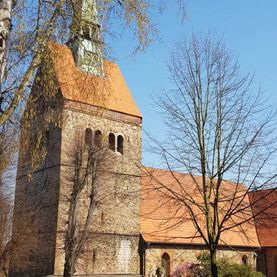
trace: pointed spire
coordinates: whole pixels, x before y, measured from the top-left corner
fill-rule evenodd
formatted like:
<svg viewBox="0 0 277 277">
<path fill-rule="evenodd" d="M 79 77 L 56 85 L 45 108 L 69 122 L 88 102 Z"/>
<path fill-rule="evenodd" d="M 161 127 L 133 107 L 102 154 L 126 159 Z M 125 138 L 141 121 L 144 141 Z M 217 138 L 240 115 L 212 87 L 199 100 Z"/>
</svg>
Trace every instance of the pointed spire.
<svg viewBox="0 0 277 277">
<path fill-rule="evenodd" d="M 81 70 L 90 74 L 98 75 L 99 76 L 103 76 L 103 71 L 102 46 L 100 26 L 98 22 L 98 16 L 96 6 L 96 0 L 78 0 L 77 3 L 74 21 L 71 28 L 72 36 L 70 44 L 77 67 Z"/>
</svg>

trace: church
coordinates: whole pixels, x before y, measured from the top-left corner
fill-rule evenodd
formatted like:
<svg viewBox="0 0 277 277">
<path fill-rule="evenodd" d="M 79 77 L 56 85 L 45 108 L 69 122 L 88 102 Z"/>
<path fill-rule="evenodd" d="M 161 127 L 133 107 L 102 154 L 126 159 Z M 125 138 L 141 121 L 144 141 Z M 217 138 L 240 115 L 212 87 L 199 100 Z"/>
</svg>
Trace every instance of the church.
<svg viewBox="0 0 277 277">
<path fill-rule="evenodd" d="M 78 138 L 85 143 L 95 142 L 100 137 L 103 144 L 109 149 L 110 163 L 101 173 L 98 190 L 102 193 L 101 203 L 95 208 L 89 236 L 76 267 L 76 276 L 155 276 L 158 268 L 162 268 L 165 276 L 170 276 L 178 265 L 190 261 L 196 261 L 197 257 L 205 248 L 204 241 L 196 235 L 193 223 L 187 219 L 177 223 L 172 218 L 172 214 L 176 214 L 173 207 L 155 188 L 159 180 L 169 186 L 177 186 L 171 172 L 162 169 L 146 168 L 141 167 L 141 140 L 142 116 L 137 106 L 117 64 L 103 59 L 99 45 L 100 29 L 96 19 L 91 16 L 91 25 L 95 27 L 91 32 L 82 32 L 77 36 L 73 37 L 69 45 L 61 45 L 50 41 L 48 47 L 49 55 L 46 63 L 54 72 L 53 78 L 58 85 L 56 92 L 51 100 L 54 105 L 46 103 L 42 88 L 35 82 L 31 93 L 39 102 L 39 106 L 52 105 L 55 112 L 61 115 L 62 122 L 60 126 L 50 126 L 47 135 L 47 154 L 42 166 L 33 172 L 31 180 L 28 175 L 29 158 L 20 152 L 18 164 L 12 236 L 13 248 L 8 275 L 12 277 L 27 276 L 41 277 L 50 275 L 59 276 L 63 275 L 64 259 L 64 241 L 68 217 L 70 186 L 69 176 L 73 173 L 71 152 Z M 222 235 L 218 255 L 239 263 L 246 263 L 255 267 L 260 244 L 253 222 L 246 222 L 243 227 L 247 234 L 247 239 L 239 228 L 233 228 Z M 175 173 L 190 190 L 197 202 L 199 197 L 193 188 L 193 182 L 189 174 Z M 28 131 L 32 132 L 32 126 L 41 126 L 37 116 Z M 226 182 L 223 188 L 232 189 L 232 185 Z M 37 78 L 43 80 L 43 69 Z"/>
</svg>

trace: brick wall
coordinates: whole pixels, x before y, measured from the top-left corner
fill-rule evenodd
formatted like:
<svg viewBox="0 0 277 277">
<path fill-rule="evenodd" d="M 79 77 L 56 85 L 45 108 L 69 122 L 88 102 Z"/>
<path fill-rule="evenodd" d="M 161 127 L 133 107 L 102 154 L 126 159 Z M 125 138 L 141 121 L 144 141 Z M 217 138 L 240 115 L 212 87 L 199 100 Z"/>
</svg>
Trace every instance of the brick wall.
<svg viewBox="0 0 277 277">
<path fill-rule="evenodd" d="M 264 249 L 265 256 L 266 268 L 266 276 L 269 277 L 276 277 L 277 275 L 277 247 L 269 247 Z"/>
</svg>

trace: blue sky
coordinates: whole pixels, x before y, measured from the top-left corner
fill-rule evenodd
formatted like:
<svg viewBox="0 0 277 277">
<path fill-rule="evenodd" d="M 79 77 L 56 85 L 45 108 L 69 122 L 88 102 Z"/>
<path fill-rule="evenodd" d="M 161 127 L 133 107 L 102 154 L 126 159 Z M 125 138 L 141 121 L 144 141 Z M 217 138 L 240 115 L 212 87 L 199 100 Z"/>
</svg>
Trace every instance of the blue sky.
<svg viewBox="0 0 277 277">
<path fill-rule="evenodd" d="M 156 136 L 165 137 L 165 128 L 162 124 L 161 117 L 155 109 L 151 95 L 158 94 L 161 89 L 170 87 L 166 63 L 176 41 L 181 38 L 190 36 L 192 32 L 205 34 L 209 31 L 224 38 L 229 49 L 237 55 L 243 71 L 255 74 L 256 80 L 262 87 L 268 96 L 272 97 L 272 101 L 277 103 L 277 85 L 276 81 L 277 67 L 277 0 L 262 1 L 258 0 L 235 0 L 231 1 L 209 0 L 193 0 L 187 1 L 187 19 L 182 23 L 178 13 L 178 7 L 174 0 L 168 0 L 167 7 L 163 14 L 153 11 L 152 18 L 159 32 L 160 40 L 154 42 L 144 53 L 131 57 L 130 54 L 134 46 L 132 33 L 126 31 L 118 38 L 110 42 L 113 49 L 113 54 L 122 71 L 126 81 L 143 115 L 143 128 Z M 143 150 L 143 160 L 146 165 L 150 165 L 155 162 L 153 156 Z M 145 147 L 146 138 L 144 134 L 143 139 Z"/>
</svg>

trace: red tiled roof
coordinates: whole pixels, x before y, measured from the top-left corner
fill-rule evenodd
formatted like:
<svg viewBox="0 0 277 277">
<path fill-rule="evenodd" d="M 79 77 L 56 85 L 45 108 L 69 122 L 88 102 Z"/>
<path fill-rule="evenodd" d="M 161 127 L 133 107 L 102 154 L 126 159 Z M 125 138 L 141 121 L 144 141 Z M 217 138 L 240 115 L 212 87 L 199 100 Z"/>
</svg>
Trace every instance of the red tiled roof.
<svg viewBox="0 0 277 277">
<path fill-rule="evenodd" d="M 262 190 L 249 193 L 249 198 L 252 205 L 252 209 L 255 217 L 255 224 L 259 240 L 262 247 L 277 247 L 277 190 L 270 189 L 268 190 Z"/>
<path fill-rule="evenodd" d="M 142 116 L 131 94 L 118 66 L 114 63 L 108 61 L 104 61 L 104 67 L 105 77 L 103 78 L 82 72 L 78 70 L 75 64 L 71 50 L 67 46 L 58 44 L 53 42 L 49 43 L 50 56 L 53 63 L 58 82 L 63 96 L 66 99 L 80 102 L 102 108 L 142 118 Z"/>
<path fill-rule="evenodd" d="M 147 168 L 148 173 L 142 175 L 141 196 L 141 205 L 140 209 L 141 217 L 141 232 L 145 241 L 157 243 L 203 244 L 204 240 L 199 236 L 188 212 L 188 208 L 185 208 L 181 201 L 176 198 L 189 198 L 191 202 L 190 207 L 194 212 L 198 223 L 204 230 L 205 222 L 205 218 L 200 206 L 203 206 L 203 198 L 201 195 L 201 190 L 197 189 L 196 183 L 201 185 L 202 181 L 201 177 L 195 176 L 195 183 L 191 176 L 187 174 L 179 173 L 156 169 L 151 169 Z M 245 186 L 241 185 L 237 186 L 229 182 L 224 181 L 221 190 L 221 200 L 219 206 L 222 212 L 221 217 L 228 208 L 230 208 L 231 199 L 236 198 L 235 204 L 242 200 L 241 207 L 247 207 L 244 213 L 240 212 L 232 216 L 224 225 L 224 227 L 232 226 L 236 223 L 241 222 L 252 216 L 252 212 L 249 206 L 249 200 L 247 195 Z M 252 247 L 259 247 L 259 243 L 253 221 L 249 220 L 240 226 L 224 231 L 221 236 L 220 245 L 226 245 Z M 242 199 L 246 194 L 246 198 Z"/>
</svg>

